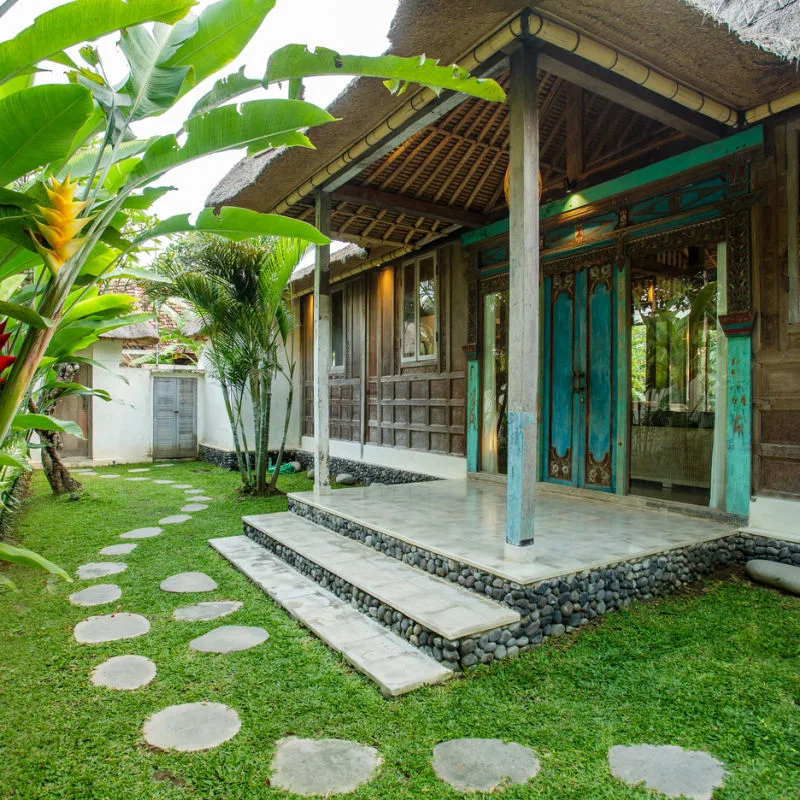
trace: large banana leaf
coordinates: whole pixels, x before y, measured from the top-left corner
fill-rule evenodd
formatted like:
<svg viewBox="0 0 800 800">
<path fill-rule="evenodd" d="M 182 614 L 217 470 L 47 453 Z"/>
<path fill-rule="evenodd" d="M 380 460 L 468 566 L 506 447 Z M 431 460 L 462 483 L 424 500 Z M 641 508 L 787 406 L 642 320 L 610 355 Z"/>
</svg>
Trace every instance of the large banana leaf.
<svg viewBox="0 0 800 800">
<path fill-rule="evenodd" d="M 77 133 L 92 116 L 94 109 L 91 93 L 83 87 L 75 85 L 46 84 L 22 90 L 0 100 L 0 187 L 52 161 L 64 158 L 69 154 Z"/>
<path fill-rule="evenodd" d="M 347 75 L 384 78 L 390 90 L 401 93 L 410 82 L 427 86 L 436 90 L 445 89 L 465 93 L 485 100 L 503 102 L 506 94 L 494 80 L 475 78 L 457 65 L 441 66 L 436 59 L 422 57 L 404 57 L 388 55 L 374 57 L 353 55 L 343 55 L 330 49 L 318 47 L 313 52 L 303 45 L 291 44 L 277 50 L 269 57 L 265 79 L 266 84 L 327 75 Z"/>
<path fill-rule="evenodd" d="M 186 124 L 186 143 L 180 146 L 174 134 L 159 137 L 150 144 L 136 168 L 131 172 L 130 181 L 137 185 L 160 175 L 177 166 L 212 153 L 247 147 L 250 152 L 257 152 L 271 146 L 310 146 L 310 141 L 297 130 L 322 124 L 335 120 L 328 112 L 312 104 L 297 100 L 266 99 L 243 103 L 238 106 L 225 106 L 188 120 Z"/>
<path fill-rule="evenodd" d="M 60 420 L 43 414 L 29 413 L 16 414 L 11 425 L 14 429 L 21 430 L 37 429 L 65 433 L 73 435 L 79 438 L 85 438 L 80 427 L 76 422 L 67 420 Z"/>
<path fill-rule="evenodd" d="M 23 322 L 32 327 L 38 329 L 43 329 L 53 326 L 53 321 L 40 315 L 32 308 L 15 303 L 0 301 L 0 317 L 8 317 Z"/>
<path fill-rule="evenodd" d="M 61 181 L 68 174 L 74 179 L 89 176 L 98 158 L 100 146 L 80 149 L 60 166 L 54 177 Z M 120 162 L 125 161 L 145 150 L 151 140 L 142 140 L 136 139 L 119 144 L 115 152 L 111 146 L 106 146 L 100 159 L 98 169 L 102 171 L 111 164 L 115 165 Z"/>
<path fill-rule="evenodd" d="M 196 103 L 189 115 L 191 117 L 207 112 L 234 98 L 263 86 L 262 80 L 249 78 L 244 75 L 244 65 L 238 71 L 216 81 L 211 90 Z"/>
<path fill-rule="evenodd" d="M 188 214 L 176 215 L 160 222 L 157 226 L 144 233 L 138 241 L 181 232 L 192 231 L 209 232 L 234 240 L 242 240 L 255 236 L 278 236 L 295 238 L 319 245 L 328 244 L 330 240 L 311 225 L 300 220 L 273 214 L 266 214 L 236 207 L 223 207 L 217 215 L 212 208 L 206 208 L 200 212 L 194 224 L 190 223 Z"/>
<path fill-rule="evenodd" d="M 75 303 L 64 316 L 60 324 L 68 323 L 88 317 L 116 316 L 131 311 L 136 301 L 134 297 L 127 295 L 110 293 L 88 298 Z"/>
<path fill-rule="evenodd" d="M 128 62 L 130 73 L 127 81 L 122 90 L 131 97 L 131 104 L 125 116 L 132 121 L 160 114 L 172 106 L 176 100 L 189 70 L 189 66 L 164 66 L 181 44 L 180 38 L 176 41 L 177 32 L 188 38 L 197 25 L 196 20 L 187 20 L 174 26 L 156 25 L 151 32 L 146 25 L 138 26 L 122 31 L 121 48 Z"/>
<path fill-rule="evenodd" d="M 118 30 L 153 21 L 171 24 L 183 18 L 194 4 L 194 0 L 75 0 L 70 3 L 51 9 L 35 19 L 34 24 L 22 31 L 13 38 L 0 43 L 0 84 L 22 73 L 25 69 L 53 56 L 74 45 L 93 40 Z"/>
<path fill-rule="evenodd" d="M 64 570 L 35 552 L 22 548 L 15 547 L 4 542 L 0 542 L 0 560 L 18 564 L 42 569 L 61 577 L 66 581 L 71 583 L 72 579 Z"/>
<path fill-rule="evenodd" d="M 220 0 L 205 9 L 198 18 L 197 30 L 188 40 L 184 41 L 175 53 L 166 63 L 166 67 L 190 67 L 191 71 L 180 94 L 185 94 L 188 90 L 216 72 L 236 58 L 259 28 L 266 15 L 275 6 L 275 0 Z"/>
</svg>

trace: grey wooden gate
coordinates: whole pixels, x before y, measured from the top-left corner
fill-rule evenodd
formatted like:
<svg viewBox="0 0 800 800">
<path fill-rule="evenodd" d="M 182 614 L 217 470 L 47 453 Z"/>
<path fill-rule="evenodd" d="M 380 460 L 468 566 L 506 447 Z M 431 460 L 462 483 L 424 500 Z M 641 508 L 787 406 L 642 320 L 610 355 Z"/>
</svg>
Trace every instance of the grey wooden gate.
<svg viewBox="0 0 800 800">
<path fill-rule="evenodd" d="M 155 377 L 153 391 L 154 424 L 153 459 L 176 458 L 194 458 L 197 454 L 197 380 L 192 377 Z"/>
</svg>

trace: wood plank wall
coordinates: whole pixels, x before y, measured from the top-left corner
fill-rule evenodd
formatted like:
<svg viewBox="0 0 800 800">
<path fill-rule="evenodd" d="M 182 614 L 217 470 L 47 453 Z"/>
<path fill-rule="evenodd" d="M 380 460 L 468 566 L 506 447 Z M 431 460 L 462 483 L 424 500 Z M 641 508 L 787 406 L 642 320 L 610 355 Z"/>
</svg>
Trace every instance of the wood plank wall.
<svg viewBox="0 0 800 800">
<path fill-rule="evenodd" d="M 754 399 L 754 435 L 753 482 L 756 493 L 800 497 L 800 324 L 789 322 L 788 299 L 788 282 L 787 137 L 787 125 L 778 125 L 766 131 L 765 159 L 751 166 L 751 189 L 760 196 L 752 210 L 753 250 L 753 288 L 758 321 L 754 335 L 753 395 Z"/>
<path fill-rule="evenodd" d="M 343 286 L 345 306 L 345 371 L 330 373 L 330 434 L 332 439 L 464 456 L 466 444 L 465 416 L 466 364 L 462 348 L 466 341 L 467 293 L 460 243 L 452 243 L 437 249 L 439 285 L 439 342 L 437 359 L 434 363 L 408 364 L 400 361 L 401 278 L 399 264 L 378 268 L 342 284 L 334 284 L 332 292 Z M 307 295 L 301 302 L 303 393 L 303 434 L 313 436 L 313 300 Z"/>
</svg>

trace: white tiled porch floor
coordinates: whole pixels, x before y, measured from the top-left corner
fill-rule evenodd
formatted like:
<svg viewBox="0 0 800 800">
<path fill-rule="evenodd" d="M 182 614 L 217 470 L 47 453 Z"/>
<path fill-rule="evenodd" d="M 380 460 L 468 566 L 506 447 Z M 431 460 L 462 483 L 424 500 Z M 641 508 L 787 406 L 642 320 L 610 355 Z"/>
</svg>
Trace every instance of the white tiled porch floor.
<svg viewBox="0 0 800 800">
<path fill-rule="evenodd" d="M 710 520 L 693 518 L 666 511 L 637 508 L 607 500 L 595 500 L 537 488 L 535 544 L 523 549 L 522 558 L 511 558 L 505 543 L 506 505 L 506 487 L 502 484 L 472 480 L 442 480 L 414 484 L 362 487 L 334 491 L 328 497 L 318 498 L 311 492 L 296 493 L 291 496 L 367 527 L 440 555 L 486 571 L 520 584 L 526 584 L 722 537 L 734 532 L 732 528 Z"/>
</svg>

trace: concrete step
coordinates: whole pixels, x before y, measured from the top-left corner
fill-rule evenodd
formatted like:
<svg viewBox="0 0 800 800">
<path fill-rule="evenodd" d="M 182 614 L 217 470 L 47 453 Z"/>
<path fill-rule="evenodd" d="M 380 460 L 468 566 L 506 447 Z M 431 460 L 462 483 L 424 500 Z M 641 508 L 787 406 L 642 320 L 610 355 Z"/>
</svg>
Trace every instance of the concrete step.
<svg viewBox="0 0 800 800">
<path fill-rule="evenodd" d="M 414 690 L 424 685 L 441 683 L 454 675 L 452 671 L 333 594 L 320 587 L 316 582 L 302 575 L 248 537 L 242 535 L 208 540 L 210 545 L 262 589 L 279 605 L 333 649 L 341 653 L 345 660 L 377 684 L 385 696 L 397 696 Z"/>
<path fill-rule="evenodd" d="M 342 536 L 292 513 L 272 514 L 244 517 L 242 522 L 268 539 L 261 541 L 271 549 L 269 540 L 282 546 L 327 572 L 329 581 L 331 576 L 338 578 L 442 638 L 453 641 L 476 636 L 497 629 L 520 624 L 520 615 L 516 611 L 410 566 L 349 538 Z M 279 551 L 279 555 L 294 566 L 298 566 L 297 559 Z"/>
</svg>

